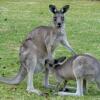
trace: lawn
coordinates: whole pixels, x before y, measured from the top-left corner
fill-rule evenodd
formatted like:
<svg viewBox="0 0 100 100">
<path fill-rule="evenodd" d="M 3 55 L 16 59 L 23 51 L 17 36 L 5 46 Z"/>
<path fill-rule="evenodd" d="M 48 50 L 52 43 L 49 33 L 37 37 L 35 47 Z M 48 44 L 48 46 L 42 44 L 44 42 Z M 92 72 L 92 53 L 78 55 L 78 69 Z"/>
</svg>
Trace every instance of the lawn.
<svg viewBox="0 0 100 100">
<path fill-rule="evenodd" d="M 68 39 L 71 45 L 77 53 L 90 53 L 96 57 L 98 59 L 100 59 L 100 3 L 99 1 L 79 0 L 0 0 L 0 76 L 3 76 L 8 77 L 16 75 L 20 65 L 19 62 L 19 48 L 22 42 L 28 33 L 34 28 L 41 25 L 51 25 L 52 23 L 52 13 L 49 11 L 48 6 L 50 4 L 54 4 L 59 8 L 66 4 L 70 4 L 70 8 L 66 15 L 65 14 L 66 20 L 66 29 L 68 37 Z M 16 86 L 17 85 L 9 85 L 2 83 L 0 83 L 0 100 L 100 100 L 100 91 L 98 91 L 95 84 L 89 84 L 88 87 L 88 91 L 89 91 L 85 96 L 81 97 L 69 97 L 71 96 L 66 97 L 56 96 L 52 96 L 52 94 L 49 89 L 45 89 L 42 84 L 43 76 L 42 72 L 34 76 L 34 86 L 44 92 L 48 92 L 50 96 L 38 96 L 34 94 L 28 94 L 26 91 L 26 79 L 20 84 Z M 70 52 L 61 46 L 60 46 L 56 49 L 55 56 L 55 57 L 59 57 L 61 55 L 65 55 L 69 57 L 71 55 Z M 50 81 L 53 85 L 55 82 L 55 80 L 50 75 Z M 73 85 L 74 85 L 75 81 L 74 83 L 73 81 L 68 84 Z"/>
</svg>

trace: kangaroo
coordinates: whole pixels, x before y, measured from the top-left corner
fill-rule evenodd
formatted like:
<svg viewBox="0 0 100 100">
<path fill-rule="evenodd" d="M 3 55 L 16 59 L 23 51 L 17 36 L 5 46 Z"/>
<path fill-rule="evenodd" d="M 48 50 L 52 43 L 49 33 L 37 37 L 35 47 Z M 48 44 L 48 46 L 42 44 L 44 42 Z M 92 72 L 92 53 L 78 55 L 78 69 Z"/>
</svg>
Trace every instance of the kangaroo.
<svg viewBox="0 0 100 100">
<path fill-rule="evenodd" d="M 86 54 L 79 54 L 81 55 L 76 55 L 69 58 L 67 60 L 66 57 L 62 57 L 57 59 L 52 60 L 52 61 L 47 59 L 46 61 L 45 59 L 45 64 L 48 69 L 53 71 L 55 74 L 57 78 L 58 84 L 56 85 L 58 85 L 64 80 L 76 80 L 77 88 L 75 93 L 66 92 L 62 91 L 61 92 L 57 92 L 58 95 L 64 96 L 68 95 L 73 96 L 83 96 L 86 91 L 86 84 L 84 84 L 84 79 L 85 81 L 85 82 L 90 81 L 90 82 L 94 81 L 97 85 L 100 90 L 100 62 L 94 57 L 90 55 Z"/>
<path fill-rule="evenodd" d="M 49 87 L 50 86 L 48 80 L 48 76 L 49 70 L 44 67 L 44 62 L 46 58 L 52 59 L 52 54 L 55 49 L 58 46 L 56 45 L 60 43 L 64 46 L 71 52 L 74 54 L 76 53 L 74 51 L 68 42 L 67 38 L 66 37 L 66 33 L 64 29 L 64 16 L 65 12 L 67 12 L 69 8 L 69 5 L 66 5 L 59 10 L 58 11 L 55 5 L 49 5 L 49 7 L 50 11 L 54 14 L 53 19 L 54 26 L 40 26 L 34 29 L 27 35 L 26 39 L 25 39 L 20 47 L 19 53 L 20 63 L 20 68 L 18 73 L 15 77 L 11 79 L 7 79 L 3 77 L 0 77 L 0 82 L 3 82 L 9 84 L 18 84 L 24 79 L 26 75 L 28 76 L 27 83 L 27 91 L 29 92 L 33 92 L 37 94 L 41 94 L 42 93 L 38 90 L 34 88 L 33 81 L 33 77 L 34 73 L 42 71 L 45 71 L 45 76 L 44 85 L 45 87 Z"/>
</svg>

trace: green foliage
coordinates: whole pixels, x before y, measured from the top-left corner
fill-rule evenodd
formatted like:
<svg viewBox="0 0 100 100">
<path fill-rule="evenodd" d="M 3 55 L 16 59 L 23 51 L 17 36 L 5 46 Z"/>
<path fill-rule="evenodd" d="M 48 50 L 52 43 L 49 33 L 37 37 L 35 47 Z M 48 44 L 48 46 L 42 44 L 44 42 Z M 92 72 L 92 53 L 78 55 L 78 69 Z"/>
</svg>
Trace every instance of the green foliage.
<svg viewBox="0 0 100 100">
<path fill-rule="evenodd" d="M 26 36 L 31 30 L 37 26 L 42 25 L 48 25 L 52 24 L 52 15 L 49 10 L 48 7 L 49 4 L 55 4 L 59 8 L 66 4 L 70 4 L 70 8 L 68 12 L 65 16 L 66 16 L 66 28 L 68 39 L 71 45 L 75 50 L 78 53 L 89 53 L 93 54 L 96 58 L 100 59 L 100 3 L 96 1 L 76 0 L 0 0 L 0 76 L 6 76 L 4 77 L 10 76 L 8 77 L 16 75 L 17 71 L 19 68 L 19 57 L 18 59 L 19 53 L 19 48 L 22 42 Z M 43 74 L 41 73 L 34 76 L 34 86 L 44 92 L 48 92 L 50 96 L 40 97 L 34 94 L 28 94 L 26 91 L 26 78 L 20 85 L 14 86 L 16 85 L 9 85 L 1 83 L 0 84 L 0 100 L 50 100 L 66 100 L 64 99 L 73 100 L 99 100 L 100 98 L 100 92 L 99 92 L 94 84 L 90 84 L 88 85 L 89 89 L 89 93 L 85 94 L 87 95 L 83 97 L 69 97 L 52 96 L 50 90 L 44 88 L 42 85 Z M 56 49 L 55 56 L 58 57 L 62 55 L 70 56 L 71 54 L 66 49 L 61 46 L 60 47 Z M 51 83 L 55 84 L 55 83 L 54 79 L 50 78 Z M 74 85 L 75 82 L 70 82 L 70 85 Z"/>
</svg>

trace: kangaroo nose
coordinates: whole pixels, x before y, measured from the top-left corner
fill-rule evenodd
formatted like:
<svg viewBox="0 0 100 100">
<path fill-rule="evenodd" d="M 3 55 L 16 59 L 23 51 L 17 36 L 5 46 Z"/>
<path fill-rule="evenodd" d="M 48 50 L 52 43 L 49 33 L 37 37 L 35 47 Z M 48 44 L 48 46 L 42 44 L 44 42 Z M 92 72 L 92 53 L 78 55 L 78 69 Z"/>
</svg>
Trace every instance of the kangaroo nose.
<svg viewBox="0 0 100 100">
<path fill-rule="evenodd" d="M 61 27 L 61 23 L 58 23 L 58 27 Z"/>
<path fill-rule="evenodd" d="M 59 27 L 61 24 L 62 23 L 58 23 Z"/>
</svg>

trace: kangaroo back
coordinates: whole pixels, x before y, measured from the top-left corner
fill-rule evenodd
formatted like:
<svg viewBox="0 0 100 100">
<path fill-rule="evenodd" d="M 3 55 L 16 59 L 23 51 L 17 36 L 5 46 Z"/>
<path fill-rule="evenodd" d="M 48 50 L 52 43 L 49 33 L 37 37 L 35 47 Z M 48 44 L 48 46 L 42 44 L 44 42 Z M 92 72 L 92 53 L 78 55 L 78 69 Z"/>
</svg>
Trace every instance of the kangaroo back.
<svg viewBox="0 0 100 100">
<path fill-rule="evenodd" d="M 73 62 L 73 70 L 75 74 L 75 76 L 81 78 L 79 77 L 83 78 L 82 77 L 92 81 L 94 81 L 96 76 L 99 72 L 99 64 L 98 60 L 97 60 L 93 57 L 89 55 L 81 55 L 77 57 Z"/>
</svg>

